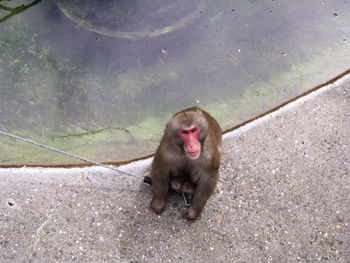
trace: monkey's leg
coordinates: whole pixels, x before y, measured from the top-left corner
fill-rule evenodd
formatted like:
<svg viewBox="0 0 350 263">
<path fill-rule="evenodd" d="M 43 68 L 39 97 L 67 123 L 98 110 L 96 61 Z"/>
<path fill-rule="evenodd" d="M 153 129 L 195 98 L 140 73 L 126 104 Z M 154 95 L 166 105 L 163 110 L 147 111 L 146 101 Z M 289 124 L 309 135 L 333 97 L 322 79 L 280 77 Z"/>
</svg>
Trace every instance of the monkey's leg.
<svg viewBox="0 0 350 263">
<path fill-rule="evenodd" d="M 151 203 L 151 207 L 155 212 L 159 214 L 160 213 L 164 210 L 167 200 L 168 193 L 170 180 L 169 171 L 163 171 L 163 169 L 158 169 L 157 171 L 153 172 L 152 173 L 152 184 L 153 198 Z"/>
<path fill-rule="evenodd" d="M 213 171 L 211 174 L 207 173 L 206 174 L 202 174 L 197 184 L 192 202 L 191 206 L 188 209 L 186 214 L 187 218 L 192 220 L 196 219 L 202 210 L 206 203 L 209 198 L 214 191 L 218 180 L 218 171 Z"/>
</svg>

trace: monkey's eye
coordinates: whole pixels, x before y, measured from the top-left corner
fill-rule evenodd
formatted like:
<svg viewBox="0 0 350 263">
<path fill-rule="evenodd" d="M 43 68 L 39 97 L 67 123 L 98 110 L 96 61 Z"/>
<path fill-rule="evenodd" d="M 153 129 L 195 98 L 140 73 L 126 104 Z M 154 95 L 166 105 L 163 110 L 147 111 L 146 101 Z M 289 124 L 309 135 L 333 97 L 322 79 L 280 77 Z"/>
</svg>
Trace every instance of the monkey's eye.
<svg viewBox="0 0 350 263">
<path fill-rule="evenodd" d="M 187 134 L 190 133 L 186 130 L 183 130 L 182 133 L 183 134 Z"/>
<path fill-rule="evenodd" d="M 197 130 L 197 128 L 194 128 L 190 131 L 193 133 L 195 133 Z"/>
</svg>

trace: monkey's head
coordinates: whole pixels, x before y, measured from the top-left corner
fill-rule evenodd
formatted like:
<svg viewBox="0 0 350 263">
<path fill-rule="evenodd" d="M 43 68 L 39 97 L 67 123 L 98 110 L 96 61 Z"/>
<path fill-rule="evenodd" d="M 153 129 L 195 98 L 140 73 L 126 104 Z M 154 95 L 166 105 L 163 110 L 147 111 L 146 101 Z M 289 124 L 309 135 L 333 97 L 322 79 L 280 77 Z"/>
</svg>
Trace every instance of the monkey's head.
<svg viewBox="0 0 350 263">
<path fill-rule="evenodd" d="M 188 158 L 192 159 L 196 159 L 200 156 L 201 152 L 201 145 L 206 136 L 207 136 L 208 124 L 200 109 L 195 109 L 190 111 L 186 111 L 178 113 L 169 119 L 167 126 L 167 134 L 168 138 L 173 139 L 175 143 L 181 147 L 185 153 Z"/>
</svg>

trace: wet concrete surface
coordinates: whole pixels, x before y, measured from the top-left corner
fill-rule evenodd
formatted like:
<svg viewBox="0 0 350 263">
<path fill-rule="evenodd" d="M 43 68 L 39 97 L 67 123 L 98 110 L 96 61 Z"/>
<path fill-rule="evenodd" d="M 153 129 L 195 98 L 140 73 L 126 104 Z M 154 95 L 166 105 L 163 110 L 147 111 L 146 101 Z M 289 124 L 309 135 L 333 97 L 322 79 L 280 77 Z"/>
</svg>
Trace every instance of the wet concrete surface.
<svg viewBox="0 0 350 263">
<path fill-rule="evenodd" d="M 190 222 L 183 218 L 185 208 L 181 195 L 171 194 L 166 210 L 160 216 L 153 213 L 149 207 L 151 196 L 150 187 L 142 182 L 142 177 L 150 168 L 151 159 L 122 167 L 126 171 L 139 175 L 140 179 L 119 175 L 112 171 L 99 167 L 90 168 L 58 169 L 28 168 L 0 170 L 0 262 L 250 262 L 350 262 L 350 78 L 346 77 L 341 80 L 225 136 L 224 143 L 225 152 L 222 157 L 221 176 L 216 192 L 210 199 L 198 220 Z"/>
</svg>

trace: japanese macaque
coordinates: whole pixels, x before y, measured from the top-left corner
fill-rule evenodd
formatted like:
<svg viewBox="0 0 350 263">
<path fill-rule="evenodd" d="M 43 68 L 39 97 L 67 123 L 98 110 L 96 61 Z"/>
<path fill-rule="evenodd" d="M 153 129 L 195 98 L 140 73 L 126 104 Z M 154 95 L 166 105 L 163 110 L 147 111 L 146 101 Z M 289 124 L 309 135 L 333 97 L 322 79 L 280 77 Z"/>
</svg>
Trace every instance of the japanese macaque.
<svg viewBox="0 0 350 263">
<path fill-rule="evenodd" d="M 157 213 L 161 213 L 165 208 L 170 187 L 177 191 L 181 191 L 192 195 L 192 203 L 185 214 L 187 218 L 193 220 L 197 218 L 205 205 L 208 199 L 214 191 L 219 177 L 220 156 L 220 152 L 222 132 L 220 127 L 216 120 L 206 112 L 197 107 L 192 107 L 179 112 L 172 116 L 168 121 L 162 138 L 153 161 L 151 174 L 153 197 L 151 204 L 151 208 Z"/>
</svg>

